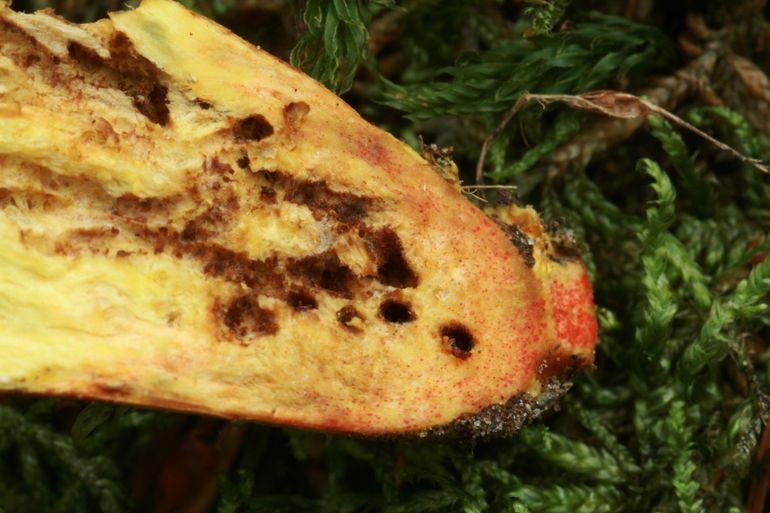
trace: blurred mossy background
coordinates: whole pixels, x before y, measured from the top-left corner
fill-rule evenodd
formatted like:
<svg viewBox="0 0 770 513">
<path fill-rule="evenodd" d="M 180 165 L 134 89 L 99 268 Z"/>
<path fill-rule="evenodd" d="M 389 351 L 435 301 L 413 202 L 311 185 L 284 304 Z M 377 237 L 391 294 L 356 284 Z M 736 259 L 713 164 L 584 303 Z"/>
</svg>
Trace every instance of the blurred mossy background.
<svg viewBox="0 0 770 513">
<path fill-rule="evenodd" d="M 601 329 L 595 370 L 576 376 L 574 386 L 559 407 L 507 439 L 434 442 L 357 439 L 113 405 L 42 398 L 0 397 L 0 512 L 356 512 L 545 512 L 763 512 L 770 481 L 770 416 L 770 314 L 767 310 L 770 270 L 770 177 L 689 133 L 656 118 L 641 122 L 611 120 L 557 106 L 529 105 L 496 140 L 484 167 L 486 183 L 516 185 L 519 200 L 533 206 L 579 241 L 594 284 Z M 301 67 L 339 93 L 368 119 L 417 147 L 420 140 L 452 148 L 466 184 L 470 186 L 482 142 L 523 92 L 574 94 L 601 88 L 640 93 L 746 154 L 770 163 L 770 8 L 765 0 L 186 0 L 182 3 L 228 26 L 238 34 Z M 133 3 L 114 0 L 15 0 L 14 8 L 29 11 L 49 6 L 73 21 L 88 22 Z"/>
</svg>

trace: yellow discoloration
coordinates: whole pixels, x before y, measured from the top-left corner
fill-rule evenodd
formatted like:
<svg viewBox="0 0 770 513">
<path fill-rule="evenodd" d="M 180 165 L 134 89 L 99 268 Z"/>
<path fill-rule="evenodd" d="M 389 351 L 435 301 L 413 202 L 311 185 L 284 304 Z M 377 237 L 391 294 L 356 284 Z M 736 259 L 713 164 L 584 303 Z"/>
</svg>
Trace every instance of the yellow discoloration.
<svg viewBox="0 0 770 513">
<path fill-rule="evenodd" d="M 548 236 L 534 210 L 495 212 L 502 222 L 515 223 L 534 241 L 535 267 L 530 268 L 497 222 L 476 208 L 411 148 L 369 124 L 319 83 L 170 0 L 145 0 L 140 7 L 91 25 L 75 25 L 45 13 L 19 14 L 0 4 L 0 390 L 70 395 L 365 434 L 410 432 L 442 425 L 523 393 L 539 395 L 538 364 L 555 347 L 579 356 L 584 366 L 593 360 L 593 342 L 574 344 L 552 317 L 551 282 L 568 287 L 586 278 L 580 261 L 552 262 Z M 380 308 L 386 300 L 402 302 L 415 316 L 405 321 L 383 318 Z M 443 335 L 447 326 L 460 326 L 469 340 Z M 582 296 L 580 308 L 593 314 L 590 298 Z M 359 314 L 348 319 L 339 313 L 351 305 Z"/>
</svg>

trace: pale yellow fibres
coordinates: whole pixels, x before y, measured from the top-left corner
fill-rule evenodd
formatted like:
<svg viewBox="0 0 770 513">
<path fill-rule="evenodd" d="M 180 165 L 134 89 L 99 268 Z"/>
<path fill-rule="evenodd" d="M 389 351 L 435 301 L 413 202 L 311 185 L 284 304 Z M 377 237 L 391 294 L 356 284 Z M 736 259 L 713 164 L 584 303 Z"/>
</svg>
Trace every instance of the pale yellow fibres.
<svg viewBox="0 0 770 513">
<path fill-rule="evenodd" d="M 534 210 L 508 205 L 483 213 L 411 148 L 370 124 L 319 83 L 212 22 L 169 0 L 145 0 L 140 7 L 92 24 L 74 25 L 49 13 L 19 14 L 0 1 L 0 390 L 100 399 L 361 434 L 414 433 L 460 424 L 477 433 L 516 428 L 550 391 L 561 391 L 571 369 L 592 365 L 596 331 L 591 290 L 583 265 L 568 243 L 547 233 Z"/>
</svg>

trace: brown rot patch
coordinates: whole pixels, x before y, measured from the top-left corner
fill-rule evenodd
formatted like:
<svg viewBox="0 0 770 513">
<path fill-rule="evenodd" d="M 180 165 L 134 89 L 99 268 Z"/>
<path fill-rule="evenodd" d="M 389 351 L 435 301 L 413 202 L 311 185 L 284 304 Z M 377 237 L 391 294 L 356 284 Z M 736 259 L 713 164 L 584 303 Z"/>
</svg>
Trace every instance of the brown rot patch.
<svg viewBox="0 0 770 513">
<path fill-rule="evenodd" d="M 323 181 L 292 181 L 287 184 L 285 198 L 288 202 L 308 206 L 314 213 L 318 217 L 330 215 L 343 224 L 355 224 L 367 216 L 366 200 L 351 194 L 332 191 Z"/>
<path fill-rule="evenodd" d="M 111 57 L 107 64 L 117 76 L 116 86 L 132 98 L 135 108 L 152 122 L 162 126 L 167 126 L 170 121 L 167 96 L 168 88 L 160 82 L 162 73 L 154 64 L 143 56 L 136 52 L 129 38 L 121 32 L 116 32 L 108 43 Z"/>
<path fill-rule="evenodd" d="M 122 195 L 116 199 L 114 207 L 119 213 L 130 212 L 142 212 L 142 213 L 166 208 L 168 204 L 166 201 L 155 197 L 141 198 L 129 193 Z"/>
<path fill-rule="evenodd" d="M 475 346 L 476 342 L 469 329 L 460 323 L 456 322 L 452 322 L 444 326 L 440 330 L 440 336 L 442 344 L 446 350 L 450 352 L 456 357 L 462 359 L 466 359 L 470 357 Z"/>
<path fill-rule="evenodd" d="M 362 229 L 359 233 L 366 242 L 377 263 L 377 279 L 383 284 L 398 288 L 413 288 L 419 284 L 419 280 L 406 259 L 401 241 L 396 233 L 391 228 L 383 228 L 378 230 Z"/>
<path fill-rule="evenodd" d="M 316 219 L 332 218 L 344 226 L 354 226 L 359 224 L 367 217 L 368 211 L 372 204 L 372 199 L 345 192 L 332 190 L 325 181 L 313 181 L 296 179 L 285 172 L 261 170 L 255 175 L 266 183 L 269 187 L 278 192 L 282 192 L 282 199 L 288 202 L 308 207 Z"/>
<path fill-rule="evenodd" d="M 245 251 L 234 251 L 207 239 L 206 229 L 188 223 L 187 228 L 180 233 L 167 226 L 151 229 L 147 228 L 134 230 L 132 234 L 150 244 L 153 252 L 158 253 L 167 251 L 178 258 L 188 257 L 196 260 L 200 263 L 203 272 L 209 276 L 233 283 L 245 285 L 260 294 L 281 299 L 286 298 L 286 289 L 285 274 L 277 256 L 273 256 L 262 260 L 251 259 Z"/>
<path fill-rule="evenodd" d="M 59 65 L 59 58 L 55 55 L 35 37 L 26 32 L 27 31 L 12 22 L 8 19 L 4 17 L 0 19 L 0 41 L 9 44 L 10 47 L 14 47 L 26 49 L 26 52 L 14 55 L 15 52 L 10 52 L 10 57 L 15 59 L 26 67 L 39 63 L 41 60 L 48 64 Z"/>
<path fill-rule="evenodd" d="M 203 272 L 232 282 L 245 284 L 249 287 L 267 295 L 282 297 L 281 291 L 284 285 L 283 276 L 278 270 L 278 263 L 277 258 L 273 257 L 263 260 L 255 260 L 249 259 L 245 252 L 236 252 L 217 245 L 208 244 L 192 244 L 186 251 L 193 256 L 205 262 Z"/>
<path fill-rule="evenodd" d="M 186 223 L 180 235 L 181 242 L 193 242 L 197 240 L 205 240 L 209 238 L 214 234 L 211 231 L 200 225 L 198 221 L 199 217 Z"/>
<path fill-rule="evenodd" d="M 234 335 L 241 339 L 248 339 L 257 336 L 273 334 L 278 331 L 278 325 L 275 319 L 275 314 L 271 311 L 260 307 L 258 301 L 254 296 L 248 295 L 243 295 L 232 301 L 222 314 L 222 322 Z"/>
<path fill-rule="evenodd" d="M 226 182 L 231 182 L 234 171 L 232 167 L 228 163 L 220 161 L 217 157 L 214 157 L 209 160 L 204 160 L 204 164 L 203 166 L 204 172 L 211 173 L 220 177 Z"/>
<path fill-rule="evenodd" d="M 117 197 L 112 207 L 113 212 L 123 216 L 134 217 L 141 217 L 153 213 L 164 213 L 176 205 L 181 200 L 181 196 L 151 197 L 141 198 L 129 193 Z"/>
<path fill-rule="evenodd" d="M 85 68 L 92 69 L 106 65 L 106 61 L 101 57 L 94 50 L 74 41 L 69 41 L 67 47 L 68 56 Z"/>
<path fill-rule="evenodd" d="M 365 319 L 363 315 L 359 313 L 357 309 L 351 305 L 347 305 L 338 311 L 336 315 L 338 322 L 342 325 L 349 331 L 353 333 L 362 333 Z"/>
<path fill-rule="evenodd" d="M 382 302 L 379 311 L 382 318 L 388 322 L 393 323 L 400 324 L 412 322 L 416 319 L 416 316 L 412 310 L 411 306 L 408 302 L 390 299 L 389 299 Z"/>
<path fill-rule="evenodd" d="M 0 187 L 0 206 L 4 207 L 10 205 L 17 206 L 14 199 L 15 193 L 14 195 L 14 190 L 4 187 Z"/>
<path fill-rule="evenodd" d="M 232 132 L 236 140 L 243 141 L 259 141 L 268 137 L 274 133 L 273 127 L 265 117 L 259 114 L 255 114 L 238 121 L 233 125 Z"/>
<path fill-rule="evenodd" d="M 164 86 L 156 83 L 151 89 L 147 97 L 135 96 L 133 103 L 137 110 L 152 122 L 162 126 L 168 126 L 170 119 L 170 113 L 167 104 L 167 97 L 168 89 Z"/>
<path fill-rule="evenodd" d="M 24 68 L 28 68 L 40 62 L 41 59 L 39 55 L 30 53 L 24 56 L 21 60 Z"/>
<path fill-rule="evenodd" d="M 296 290 L 289 292 L 287 299 L 289 306 L 296 311 L 301 311 L 317 309 L 318 307 L 318 302 L 307 290 L 301 289 L 303 290 Z"/>
<path fill-rule="evenodd" d="M 276 204 L 277 194 L 274 188 L 267 186 L 263 186 L 260 190 L 260 199 L 264 202 L 268 204 Z"/>
<path fill-rule="evenodd" d="M 228 220 L 228 212 L 225 208 L 226 202 L 221 205 L 215 205 L 187 222 L 180 234 L 180 240 L 186 243 L 206 240 L 212 237 L 224 227 Z"/>
<path fill-rule="evenodd" d="M 75 255 L 84 252 L 89 252 L 93 254 L 109 254 L 112 241 L 120 234 L 120 230 L 114 226 L 107 226 L 103 227 L 78 228 L 69 230 L 58 239 L 54 245 L 54 253 L 58 255 Z"/>
<path fill-rule="evenodd" d="M 334 295 L 348 298 L 352 296 L 352 287 L 355 281 L 355 275 L 349 267 L 342 263 L 336 253 L 330 250 L 323 253 L 291 261 L 288 266 L 289 273 L 303 279 L 308 285 L 326 290 Z"/>
</svg>

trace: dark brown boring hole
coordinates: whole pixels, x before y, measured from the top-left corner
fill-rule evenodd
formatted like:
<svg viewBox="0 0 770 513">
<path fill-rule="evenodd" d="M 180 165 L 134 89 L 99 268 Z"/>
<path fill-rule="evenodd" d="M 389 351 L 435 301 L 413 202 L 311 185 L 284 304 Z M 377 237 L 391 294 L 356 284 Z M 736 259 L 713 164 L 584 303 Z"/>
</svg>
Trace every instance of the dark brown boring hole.
<svg viewBox="0 0 770 513">
<path fill-rule="evenodd" d="M 201 109 L 206 110 L 210 109 L 212 106 L 212 104 L 206 101 L 199 98 L 196 98 L 195 102 Z"/>
<path fill-rule="evenodd" d="M 380 314 L 382 318 L 389 322 L 399 324 L 411 322 L 415 320 L 416 316 L 410 307 L 409 303 L 393 300 L 385 300 L 380 306 Z"/>
<path fill-rule="evenodd" d="M 364 318 L 352 305 L 347 305 L 338 311 L 336 315 L 338 321 L 348 330 L 355 333 L 359 333 L 363 330 L 359 324 L 363 324 Z M 354 322 L 357 318 L 360 322 Z"/>
<path fill-rule="evenodd" d="M 318 308 L 317 300 L 308 292 L 304 290 L 290 292 L 287 299 L 288 304 L 295 310 L 300 311 L 316 309 Z"/>
<path fill-rule="evenodd" d="M 250 159 L 248 155 L 244 154 L 236 161 L 238 166 L 242 169 L 248 169 L 250 165 Z"/>
<path fill-rule="evenodd" d="M 442 327 L 440 333 L 442 342 L 449 351 L 455 356 L 462 359 L 470 357 L 472 351 L 475 346 L 475 341 L 468 328 L 461 324 L 455 322 Z"/>
<path fill-rule="evenodd" d="M 233 127 L 233 134 L 237 140 L 246 140 L 259 141 L 273 134 L 274 131 L 272 126 L 265 117 L 259 114 L 254 114 L 237 122 Z"/>
<path fill-rule="evenodd" d="M 309 113 L 310 109 L 309 105 L 306 103 L 301 101 L 299 102 L 292 102 L 284 107 L 284 115 L 288 121 L 297 121 L 302 119 Z"/>
</svg>

